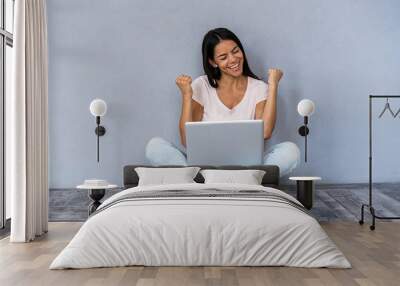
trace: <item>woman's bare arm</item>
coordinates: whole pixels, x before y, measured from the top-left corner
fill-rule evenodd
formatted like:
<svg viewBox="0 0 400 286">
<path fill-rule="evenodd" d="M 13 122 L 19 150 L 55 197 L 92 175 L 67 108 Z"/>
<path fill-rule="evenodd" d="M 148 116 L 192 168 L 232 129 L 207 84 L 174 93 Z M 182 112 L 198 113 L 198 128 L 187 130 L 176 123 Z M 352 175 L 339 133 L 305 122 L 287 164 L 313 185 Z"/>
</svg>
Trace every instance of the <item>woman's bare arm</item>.
<svg viewBox="0 0 400 286">
<path fill-rule="evenodd" d="M 181 139 L 181 143 L 186 147 L 186 139 L 185 124 L 186 122 L 190 122 L 201 121 L 203 116 L 203 107 L 198 103 L 192 99 L 189 101 L 188 99 L 184 99 L 182 103 L 182 108 L 181 115 L 179 123 L 179 127 Z"/>
<path fill-rule="evenodd" d="M 268 72 L 269 75 L 268 80 L 268 93 L 267 100 L 261 102 L 257 104 L 256 109 L 256 119 L 262 119 L 264 122 L 264 139 L 270 139 L 272 135 L 275 125 L 276 121 L 277 105 L 277 100 L 278 84 L 283 74 L 279 69 L 270 69 Z"/>
<path fill-rule="evenodd" d="M 180 119 L 179 123 L 179 127 L 181 140 L 182 145 L 186 146 L 186 142 L 185 125 L 186 122 L 191 122 L 192 120 L 192 101 L 191 97 L 183 96 L 182 101 L 182 106 Z"/>
<path fill-rule="evenodd" d="M 181 141 L 182 145 L 186 146 L 186 139 L 185 124 L 186 122 L 201 121 L 203 116 L 203 107 L 198 103 L 192 99 L 193 91 L 191 85 L 192 79 L 188 76 L 183 75 L 176 78 L 176 83 L 181 91 L 182 97 L 182 105 L 181 114 L 179 122 L 179 126 Z"/>
<path fill-rule="evenodd" d="M 268 89 L 268 98 L 266 101 L 263 112 L 262 119 L 264 122 L 264 139 L 270 139 L 272 135 L 275 125 L 276 121 L 277 99 L 277 94 L 278 86 L 276 85 L 269 84 Z"/>
<path fill-rule="evenodd" d="M 258 119 L 263 120 L 264 124 L 264 139 L 268 140 L 271 136 L 275 126 L 276 118 L 276 98 L 275 101 L 275 109 L 272 105 L 274 103 L 270 100 L 265 100 L 261 102 L 259 102 L 256 106 L 256 114 L 255 119 Z"/>
</svg>

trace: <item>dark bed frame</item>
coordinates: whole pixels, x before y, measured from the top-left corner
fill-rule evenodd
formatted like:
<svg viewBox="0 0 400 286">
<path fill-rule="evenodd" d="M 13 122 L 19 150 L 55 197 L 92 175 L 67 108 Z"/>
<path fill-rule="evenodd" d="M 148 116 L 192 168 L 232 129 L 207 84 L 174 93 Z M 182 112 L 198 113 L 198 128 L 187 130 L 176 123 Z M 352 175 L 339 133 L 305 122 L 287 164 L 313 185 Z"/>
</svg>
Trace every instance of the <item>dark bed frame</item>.
<svg viewBox="0 0 400 286">
<path fill-rule="evenodd" d="M 233 170 L 249 169 L 264 170 L 266 173 L 263 178 L 262 183 L 263 186 L 277 188 L 279 187 L 279 167 L 274 165 L 260 165 L 244 166 L 234 165 L 212 166 L 205 165 L 203 166 L 197 166 L 203 169 Z M 136 167 L 161 168 L 161 167 L 166 168 L 175 168 L 186 167 L 184 166 L 170 165 L 160 166 L 136 165 L 128 165 L 124 167 L 123 174 L 123 179 L 124 187 L 129 188 L 134 187 L 138 185 L 139 178 L 135 170 Z M 204 183 L 204 179 L 200 173 L 193 179 L 198 183 Z"/>
</svg>

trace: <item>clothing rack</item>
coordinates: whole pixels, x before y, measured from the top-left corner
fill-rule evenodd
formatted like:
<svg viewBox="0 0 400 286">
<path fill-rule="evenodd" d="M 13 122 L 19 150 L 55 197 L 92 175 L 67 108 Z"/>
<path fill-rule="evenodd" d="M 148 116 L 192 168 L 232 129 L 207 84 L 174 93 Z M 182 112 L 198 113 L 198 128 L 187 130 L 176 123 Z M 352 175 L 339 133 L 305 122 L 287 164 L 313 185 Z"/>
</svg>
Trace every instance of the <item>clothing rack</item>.
<svg viewBox="0 0 400 286">
<path fill-rule="evenodd" d="M 372 101 L 375 99 L 384 99 L 388 100 L 390 98 L 400 98 L 400 95 L 370 95 L 369 98 L 369 204 L 362 204 L 361 209 L 361 218 L 359 222 L 361 226 L 364 222 L 364 212 L 365 208 L 369 209 L 370 213 L 372 217 L 372 223 L 370 226 L 370 230 L 375 230 L 375 219 L 388 219 L 393 220 L 400 219 L 400 217 L 386 217 L 377 215 L 373 206 L 372 195 L 372 183 L 373 185 L 372 178 Z"/>
</svg>

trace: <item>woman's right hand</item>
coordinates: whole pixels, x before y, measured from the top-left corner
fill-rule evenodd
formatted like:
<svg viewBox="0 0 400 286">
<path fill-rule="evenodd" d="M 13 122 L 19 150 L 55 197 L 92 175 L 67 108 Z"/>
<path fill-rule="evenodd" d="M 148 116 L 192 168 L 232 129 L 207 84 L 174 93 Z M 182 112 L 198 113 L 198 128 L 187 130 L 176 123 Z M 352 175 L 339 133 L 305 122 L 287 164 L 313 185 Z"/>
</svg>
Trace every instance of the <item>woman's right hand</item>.
<svg viewBox="0 0 400 286">
<path fill-rule="evenodd" d="M 183 97 L 187 97 L 191 98 L 193 93 L 192 86 L 191 88 L 192 78 L 189 76 L 185 75 L 181 75 L 177 77 L 176 82 L 176 83 L 179 88 L 181 92 Z"/>
</svg>

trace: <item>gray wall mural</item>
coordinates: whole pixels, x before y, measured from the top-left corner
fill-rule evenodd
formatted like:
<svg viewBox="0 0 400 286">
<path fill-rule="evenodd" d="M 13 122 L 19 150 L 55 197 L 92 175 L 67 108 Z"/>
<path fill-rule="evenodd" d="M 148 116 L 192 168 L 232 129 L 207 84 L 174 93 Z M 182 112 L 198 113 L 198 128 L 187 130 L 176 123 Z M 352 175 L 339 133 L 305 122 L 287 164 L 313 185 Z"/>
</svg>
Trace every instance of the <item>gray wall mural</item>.
<svg viewBox="0 0 400 286">
<path fill-rule="evenodd" d="M 202 74 L 201 47 L 202 37 L 209 29 L 222 26 L 233 30 L 240 38 L 246 50 L 251 68 L 260 77 L 266 80 L 268 67 L 280 67 L 285 73 L 280 85 L 278 104 L 278 121 L 272 139 L 266 144 L 273 144 L 287 140 L 296 142 L 303 151 L 303 138 L 296 133 L 303 120 L 297 113 L 297 103 L 304 98 L 312 99 L 316 105 L 316 111 L 310 120 L 309 161 L 298 168 L 294 175 L 317 175 L 323 178 L 322 183 L 345 183 L 368 182 L 368 94 L 373 93 L 400 93 L 400 30 L 400 1 L 345 0 L 331 1 L 310 0 L 306 1 L 268 1 L 254 0 L 242 1 L 222 0 L 185 1 L 71 0 L 47 0 L 49 59 L 50 187 L 74 187 L 86 178 L 102 178 L 118 184 L 122 184 L 122 168 L 124 164 L 145 163 L 144 149 L 147 142 L 152 136 L 161 136 L 179 145 L 178 122 L 182 100 L 175 85 L 176 76 L 183 73 L 196 77 Z M 375 120 L 375 181 L 398 181 L 400 173 L 397 160 L 400 153 L 399 119 L 386 118 Z M 108 112 L 102 122 L 108 131 L 100 143 L 100 163 L 96 162 L 95 118 L 89 113 L 89 104 L 93 98 L 103 98 L 108 104 Z M 383 102 L 376 104 L 376 115 L 384 107 Z M 400 109 L 400 101 L 392 100 L 392 107 Z"/>
</svg>

